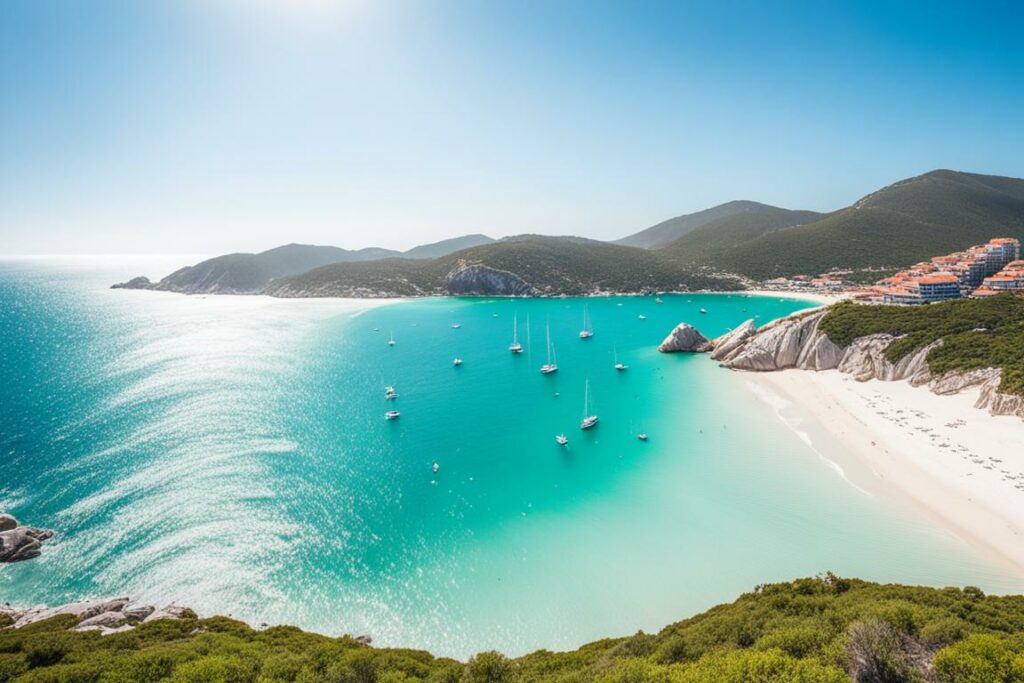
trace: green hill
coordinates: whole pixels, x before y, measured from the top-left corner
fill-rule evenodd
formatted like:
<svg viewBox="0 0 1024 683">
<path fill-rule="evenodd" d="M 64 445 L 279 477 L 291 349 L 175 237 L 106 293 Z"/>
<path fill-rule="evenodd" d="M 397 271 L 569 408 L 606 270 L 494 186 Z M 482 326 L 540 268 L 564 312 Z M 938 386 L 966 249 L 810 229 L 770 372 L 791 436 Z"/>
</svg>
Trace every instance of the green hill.
<svg viewBox="0 0 1024 683">
<path fill-rule="evenodd" d="M 833 268 L 866 269 L 871 268 L 894 269 L 985 241 L 998 235 L 1024 239 L 1024 180 L 939 170 L 895 183 L 865 197 L 852 206 L 803 225 L 744 236 L 741 229 L 731 245 L 708 228 L 679 239 L 663 249 L 666 256 L 681 264 L 697 264 L 758 279 L 801 274 L 818 274 Z"/>
<path fill-rule="evenodd" d="M 1019 683 L 1024 680 L 1024 596 L 988 597 L 976 588 L 928 588 L 877 584 L 828 576 L 761 586 L 733 602 L 663 628 L 659 633 L 600 640 L 570 652 L 539 651 L 512 660 L 493 652 L 479 654 L 465 664 L 417 650 L 369 647 L 349 637 L 333 638 L 282 626 L 258 630 L 224 617 L 154 621 L 125 632 L 102 636 L 94 632 L 71 632 L 76 618 L 66 614 L 17 630 L 0 628 L 0 682 L 35 683 L 221 682 L 242 683 L 816 683 Z"/>
<path fill-rule="evenodd" d="M 678 216 L 616 241 L 615 244 L 651 249 L 661 247 L 695 231 L 721 223 L 727 219 L 736 218 L 749 224 L 759 224 L 759 217 L 764 217 L 764 222 L 773 229 L 805 223 L 820 218 L 822 214 L 809 211 L 791 211 L 751 201 L 736 200 L 694 213 Z"/>
<path fill-rule="evenodd" d="M 338 263 L 271 282 L 265 292 L 275 296 L 414 296 L 450 294 L 500 295 L 505 294 L 576 295 L 604 292 L 616 293 L 709 288 L 735 289 L 739 286 L 733 280 L 705 275 L 694 269 L 681 268 L 650 251 L 572 237 L 548 237 L 529 235 L 462 250 L 434 260 L 389 259 L 362 263 Z"/>
<path fill-rule="evenodd" d="M 460 250 L 494 242 L 494 239 L 482 234 L 473 234 L 442 240 L 438 242 L 417 246 L 401 254 L 404 258 L 423 259 L 438 258 Z"/>
<path fill-rule="evenodd" d="M 658 249 L 660 255 L 682 264 L 696 264 L 719 267 L 718 258 L 724 253 L 736 246 L 775 231 L 815 222 L 827 214 L 809 211 L 790 210 L 767 206 L 762 206 L 759 210 L 726 216 L 712 221 Z"/>
</svg>

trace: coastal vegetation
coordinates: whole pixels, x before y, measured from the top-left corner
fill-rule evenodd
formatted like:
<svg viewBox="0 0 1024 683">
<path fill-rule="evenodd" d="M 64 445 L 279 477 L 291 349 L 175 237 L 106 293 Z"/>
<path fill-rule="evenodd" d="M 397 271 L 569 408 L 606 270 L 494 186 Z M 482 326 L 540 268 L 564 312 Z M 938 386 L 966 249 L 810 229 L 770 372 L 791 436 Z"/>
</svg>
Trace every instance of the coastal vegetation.
<svg viewBox="0 0 1024 683">
<path fill-rule="evenodd" d="M 986 299 L 961 299 L 920 306 L 862 305 L 846 302 L 834 305 L 820 323 L 820 328 L 835 345 L 846 346 L 859 337 L 883 333 L 901 337 L 891 343 L 885 351 L 887 359 L 894 362 L 938 340 L 943 342 L 931 350 L 926 359 L 930 370 L 936 374 L 985 368 L 1002 368 L 999 391 L 1006 394 L 1024 395 L 1024 296 L 1007 293 Z"/>
<path fill-rule="evenodd" d="M 351 637 L 331 638 L 284 625 L 258 630 L 226 617 L 158 620 L 112 635 L 72 631 L 76 618 L 65 614 L 19 629 L 0 627 L 0 682 L 36 683 L 188 682 L 410 683 L 417 681 L 440 683 L 739 683 L 840 683 L 852 680 L 860 682 L 1009 683 L 1024 681 L 1024 596 L 988 596 L 976 588 L 929 588 L 878 584 L 830 575 L 762 586 L 734 601 L 667 627 L 658 633 L 596 641 L 571 652 L 538 651 L 513 660 L 495 652 L 481 653 L 463 663 L 417 650 L 371 647 Z"/>
</svg>

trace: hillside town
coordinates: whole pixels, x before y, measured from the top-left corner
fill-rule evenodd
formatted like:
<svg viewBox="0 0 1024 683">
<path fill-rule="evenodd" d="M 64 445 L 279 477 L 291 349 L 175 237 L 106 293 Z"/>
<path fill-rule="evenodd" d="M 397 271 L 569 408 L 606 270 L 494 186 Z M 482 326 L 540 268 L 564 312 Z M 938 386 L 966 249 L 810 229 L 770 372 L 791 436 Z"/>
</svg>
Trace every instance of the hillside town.
<svg viewBox="0 0 1024 683">
<path fill-rule="evenodd" d="M 906 304 L 921 304 L 950 299 L 991 297 L 1006 291 L 1024 291 L 1024 262 L 1021 258 L 1021 243 L 1017 238 L 993 238 L 987 243 L 918 263 L 868 286 L 860 286 L 847 283 L 844 278 L 851 271 L 836 270 L 818 277 L 800 276 L 789 278 L 777 278 L 763 283 L 767 288 L 779 291 L 791 291 L 826 292 L 846 296 L 867 303 Z"/>
</svg>

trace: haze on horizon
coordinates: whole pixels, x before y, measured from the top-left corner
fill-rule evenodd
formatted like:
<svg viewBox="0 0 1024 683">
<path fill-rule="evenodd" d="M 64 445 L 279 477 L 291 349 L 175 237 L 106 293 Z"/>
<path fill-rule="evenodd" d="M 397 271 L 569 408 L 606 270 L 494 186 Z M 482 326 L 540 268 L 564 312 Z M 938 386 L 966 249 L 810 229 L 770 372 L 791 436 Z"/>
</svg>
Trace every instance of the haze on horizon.
<svg viewBox="0 0 1024 683">
<path fill-rule="evenodd" d="M 1024 46 L 1019 39 L 1024 6 L 1012 2 L 780 3 L 541 1 L 513 2 L 354 0 L 190 0 L 137 3 L 11 0 L 0 6 L 0 254 L 65 253 L 213 253 L 260 250 L 288 242 L 403 248 L 472 232 L 500 236 L 530 232 L 615 239 L 665 219 L 737 198 L 793 208 L 832 210 L 895 180 L 939 168 L 1024 177 Z"/>
</svg>

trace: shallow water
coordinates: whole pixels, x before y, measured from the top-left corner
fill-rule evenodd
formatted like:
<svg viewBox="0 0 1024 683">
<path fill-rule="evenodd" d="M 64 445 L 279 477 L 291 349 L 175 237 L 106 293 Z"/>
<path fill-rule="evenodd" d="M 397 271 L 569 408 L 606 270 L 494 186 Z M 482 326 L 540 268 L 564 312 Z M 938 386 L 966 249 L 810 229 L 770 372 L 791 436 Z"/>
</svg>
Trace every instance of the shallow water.
<svg viewBox="0 0 1024 683">
<path fill-rule="evenodd" d="M 45 259 L 0 261 L 0 504 L 27 523 L 58 529 L 59 537 L 38 560 L 0 569 L 0 600 L 55 603 L 89 595 L 125 594 L 151 601 L 176 600 L 206 613 L 230 613 L 254 622 L 285 622 L 328 633 L 370 633 L 378 644 L 413 646 L 460 657 L 491 647 L 515 654 L 539 647 L 570 648 L 596 638 L 658 628 L 763 583 L 830 570 L 871 579 L 938 585 L 971 583 L 993 591 L 1024 590 L 1024 580 L 986 562 L 926 521 L 857 490 L 747 389 L 741 376 L 719 368 L 704 356 L 657 354 L 656 345 L 678 321 L 690 321 L 711 337 L 755 315 L 765 322 L 810 304 L 736 295 L 690 295 L 576 300 L 422 300 L 357 312 L 338 302 L 273 300 L 260 297 L 200 297 L 108 290 L 108 283 L 180 262 Z M 600 424 L 586 433 L 578 429 L 588 377 Z M 561 370 L 541 376 L 548 319 Z M 515 315 L 526 351 L 518 357 L 508 352 Z M 585 342 L 577 337 L 587 305 L 597 334 Z M 401 396 L 391 404 L 383 400 L 383 386 L 394 383 Z M 391 406 L 403 413 L 395 422 L 382 419 Z M 571 441 L 565 449 L 553 441 L 563 431 Z M 614 371 L 616 355 L 630 370 Z M 828 444 L 814 444 L 827 459 Z"/>
</svg>

